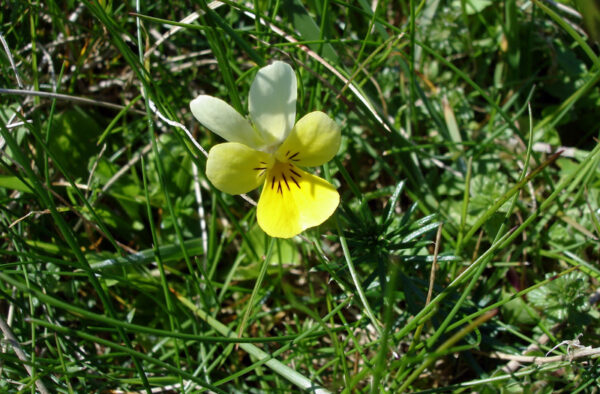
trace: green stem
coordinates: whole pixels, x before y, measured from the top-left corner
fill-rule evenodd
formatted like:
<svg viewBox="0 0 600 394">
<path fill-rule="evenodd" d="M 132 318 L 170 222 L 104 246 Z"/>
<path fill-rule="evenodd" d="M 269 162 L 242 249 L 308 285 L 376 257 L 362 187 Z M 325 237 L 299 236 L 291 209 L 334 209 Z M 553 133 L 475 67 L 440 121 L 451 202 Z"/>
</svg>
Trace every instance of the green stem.
<svg viewBox="0 0 600 394">
<path fill-rule="evenodd" d="M 495 311 L 491 311 L 480 317 L 476 320 L 469 324 L 446 341 L 435 351 L 433 355 L 425 359 L 421 365 L 407 378 L 397 392 L 404 392 L 409 385 L 430 365 L 438 358 L 437 355 L 449 348 L 469 333 L 498 313 Z"/>
<path fill-rule="evenodd" d="M 356 288 L 356 290 L 363 305 L 366 313 L 373 325 L 373 326 L 380 336 L 382 333 L 381 324 L 376 318 L 370 306 L 362 288 L 350 254 L 346 239 L 342 232 L 338 216 L 335 215 L 336 226 L 338 233 L 344 256 L 353 282 Z"/>
<path fill-rule="evenodd" d="M 158 359 L 147 355 L 147 354 L 134 350 L 130 347 L 121 345 L 117 343 L 104 339 L 99 336 L 90 334 L 84 331 L 72 329 L 60 326 L 41 320 L 34 320 L 40 325 L 67 336 L 77 336 L 85 340 L 112 348 L 113 349 L 127 354 L 134 359 L 140 359 L 165 369 L 182 377 L 190 380 L 201 386 L 219 393 L 225 393 L 224 391 L 213 385 L 211 385 L 195 376 L 192 374 Z"/>
<path fill-rule="evenodd" d="M 296 371 L 290 368 L 257 347 L 249 343 L 240 343 L 239 346 L 245 351 L 258 360 L 264 361 L 264 364 L 280 375 L 288 380 L 302 389 L 321 394 L 329 393 L 329 391 L 317 385 L 307 378 Z M 177 294 L 178 299 L 187 307 L 219 333 L 228 338 L 237 338 L 236 334 L 226 326 L 195 305 L 189 299 Z M 343 302 L 329 314 L 337 313 L 338 308 L 345 306 L 348 302 Z M 299 336 L 296 340 L 300 340 L 302 336 Z M 310 333 L 310 328 L 305 334 Z M 329 319 L 326 316 L 323 320 Z M 218 381 L 216 384 L 222 383 Z"/>
<path fill-rule="evenodd" d="M 275 240 L 274 238 L 269 238 L 269 243 L 266 255 L 264 259 L 260 268 L 259 275 L 256 281 L 249 301 L 241 323 L 238 330 L 238 337 L 241 337 L 244 331 L 250 314 L 252 310 L 254 305 L 254 301 L 263 282 L 272 253 Z"/>
</svg>

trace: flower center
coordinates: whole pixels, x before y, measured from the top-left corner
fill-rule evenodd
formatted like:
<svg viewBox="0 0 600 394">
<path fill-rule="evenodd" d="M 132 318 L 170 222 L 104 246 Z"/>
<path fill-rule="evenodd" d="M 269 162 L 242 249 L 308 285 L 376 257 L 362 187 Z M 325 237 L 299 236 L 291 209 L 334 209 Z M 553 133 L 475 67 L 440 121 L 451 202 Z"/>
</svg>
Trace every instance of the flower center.
<svg viewBox="0 0 600 394">
<path fill-rule="evenodd" d="M 267 177 L 267 183 L 266 187 L 269 187 L 274 190 L 283 197 L 285 191 L 291 191 L 292 186 L 293 187 L 301 188 L 299 181 L 302 177 L 298 168 L 289 162 L 282 162 L 276 159 L 272 167 L 269 171 Z"/>
<path fill-rule="evenodd" d="M 296 162 L 300 161 L 300 151 L 288 150 L 287 151 L 284 155 L 282 151 L 277 151 L 274 156 L 278 161 L 283 162 Z"/>
</svg>

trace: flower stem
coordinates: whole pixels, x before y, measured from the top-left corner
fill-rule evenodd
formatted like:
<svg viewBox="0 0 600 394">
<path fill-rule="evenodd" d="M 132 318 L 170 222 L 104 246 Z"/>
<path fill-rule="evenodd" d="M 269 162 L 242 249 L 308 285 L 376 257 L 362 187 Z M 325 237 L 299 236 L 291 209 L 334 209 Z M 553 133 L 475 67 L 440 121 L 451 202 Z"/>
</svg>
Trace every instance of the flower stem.
<svg viewBox="0 0 600 394">
<path fill-rule="evenodd" d="M 275 241 L 274 238 L 269 237 L 269 243 L 266 255 L 264 259 L 260 268 L 259 274 L 257 279 L 245 312 L 241 323 L 238 330 L 238 337 L 241 338 L 246 326 L 248 318 L 253 308 L 255 298 L 261 286 L 264 279 L 272 252 Z"/>
<path fill-rule="evenodd" d="M 318 394 L 330 394 L 330 391 L 322 387 L 317 383 L 284 364 L 275 358 L 289 349 L 312 333 L 319 325 L 315 324 L 297 337 L 271 354 L 267 353 L 251 343 L 239 343 L 239 347 L 248 353 L 257 360 L 255 366 L 264 364 L 277 373 L 294 384 L 307 392 Z M 235 338 L 235 334 L 225 325 L 197 306 L 187 298 L 181 295 L 177 294 L 177 298 L 187 307 L 219 333 L 227 338 Z M 351 298 L 347 298 L 321 320 L 326 321 L 336 314 L 342 309 L 347 306 Z M 229 377 L 214 383 L 218 386 L 228 381 Z M 271 238 L 271 244 L 275 241 Z"/>
<path fill-rule="evenodd" d="M 343 234 L 339 221 L 337 214 L 334 214 L 337 229 L 344 256 L 347 264 L 354 284 L 356 288 L 356 290 L 363 305 L 366 313 L 373 325 L 375 330 L 381 335 L 382 334 L 381 327 L 381 323 L 376 319 L 365 295 L 363 291 L 350 254 L 346 239 Z"/>
<path fill-rule="evenodd" d="M 368 316 L 379 335 L 382 335 L 381 324 L 376 318 L 370 306 L 362 288 L 357 274 L 352 260 L 345 236 L 343 234 L 339 220 L 338 215 L 334 213 L 336 227 L 345 259 L 347 264 L 354 284 L 356 288 L 356 290 Z M 323 166 L 325 179 L 329 182 L 332 182 L 328 165 L 326 162 Z M 336 163 L 341 172 L 345 172 L 345 171 L 336 159 Z M 361 199 L 361 193 L 356 189 L 358 198 Z M 348 174 L 348 180 L 352 181 Z"/>
</svg>

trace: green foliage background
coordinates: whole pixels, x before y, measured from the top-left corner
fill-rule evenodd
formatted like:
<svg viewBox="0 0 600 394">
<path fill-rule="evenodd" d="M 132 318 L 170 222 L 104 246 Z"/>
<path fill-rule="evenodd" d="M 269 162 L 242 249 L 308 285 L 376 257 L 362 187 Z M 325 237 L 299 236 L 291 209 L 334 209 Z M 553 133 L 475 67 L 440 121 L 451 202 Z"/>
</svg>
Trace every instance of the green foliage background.
<svg viewBox="0 0 600 394">
<path fill-rule="evenodd" d="M 598 304 L 600 213 L 599 82 L 598 10 L 594 2 L 455 0 L 390 1 L 272 0 L 210 2 L 16 1 L 1 2 L 0 104 L 0 325 L 5 339 L 0 343 L 0 391 L 5 392 L 202 392 L 328 391 L 333 392 L 475 391 L 482 392 L 593 392 L 600 382 L 596 348 L 600 347 Z M 246 115 L 248 90 L 257 70 L 275 59 L 292 64 L 299 80 L 298 117 L 316 109 L 328 113 L 342 126 L 343 144 L 336 158 L 318 171 L 337 186 L 342 198 L 336 214 L 324 224 L 290 240 L 269 240 L 256 224 L 254 207 L 246 200 L 214 190 L 204 175 L 206 159 L 192 139 L 206 150 L 220 140 L 193 120 L 188 105 L 199 94 L 209 94 L 226 100 Z M 522 356 L 542 356 L 562 342 L 549 356 L 534 363 Z M 578 345 L 592 349 L 591 356 L 577 357 Z"/>
</svg>

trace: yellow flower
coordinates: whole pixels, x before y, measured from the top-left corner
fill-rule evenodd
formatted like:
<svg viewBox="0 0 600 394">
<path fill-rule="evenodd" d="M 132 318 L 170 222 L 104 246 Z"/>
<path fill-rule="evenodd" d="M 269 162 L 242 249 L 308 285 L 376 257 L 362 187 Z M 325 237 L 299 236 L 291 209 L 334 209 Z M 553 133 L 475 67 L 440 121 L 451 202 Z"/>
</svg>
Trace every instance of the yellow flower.
<svg viewBox="0 0 600 394">
<path fill-rule="evenodd" d="M 323 112 L 315 111 L 304 116 L 294 125 L 296 112 L 297 84 L 296 77 L 291 67 L 283 62 L 277 61 L 259 70 L 251 86 L 249 96 L 249 121 L 224 101 L 207 95 L 200 95 L 190 103 L 191 111 L 198 121 L 229 142 L 216 145 L 209 151 L 206 172 L 207 176 L 216 188 L 230 194 L 244 194 L 262 185 L 263 189 L 257 207 L 257 220 L 260 227 L 271 237 L 290 238 L 311 227 L 319 225 L 332 215 L 339 203 L 339 195 L 334 186 L 325 180 L 303 171 L 300 167 L 311 167 L 318 166 L 332 159 L 338 151 L 341 139 L 339 126 Z"/>
</svg>

